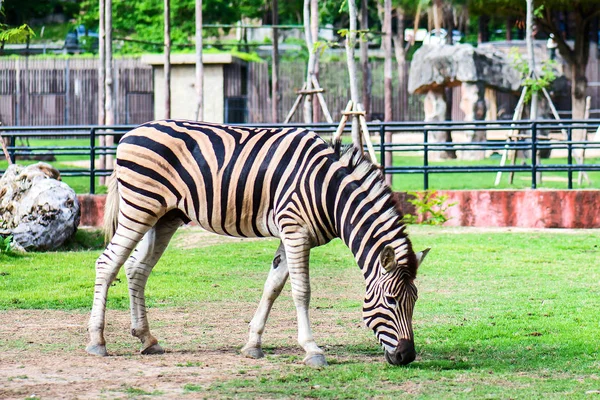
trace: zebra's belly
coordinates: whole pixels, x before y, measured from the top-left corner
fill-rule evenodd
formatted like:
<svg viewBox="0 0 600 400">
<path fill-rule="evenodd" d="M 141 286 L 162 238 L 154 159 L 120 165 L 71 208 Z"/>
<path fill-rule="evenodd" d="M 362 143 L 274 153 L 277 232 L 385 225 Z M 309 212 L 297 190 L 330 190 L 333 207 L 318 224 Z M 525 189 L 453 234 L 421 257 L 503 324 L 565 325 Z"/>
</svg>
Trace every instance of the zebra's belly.
<svg viewBox="0 0 600 400">
<path fill-rule="evenodd" d="M 233 209 L 223 213 L 214 213 L 209 217 L 208 215 L 195 219 L 191 219 L 207 231 L 221 235 L 233 237 L 279 237 L 279 231 L 275 223 L 272 210 L 266 212 L 253 214 L 248 212 L 240 212 Z"/>
</svg>

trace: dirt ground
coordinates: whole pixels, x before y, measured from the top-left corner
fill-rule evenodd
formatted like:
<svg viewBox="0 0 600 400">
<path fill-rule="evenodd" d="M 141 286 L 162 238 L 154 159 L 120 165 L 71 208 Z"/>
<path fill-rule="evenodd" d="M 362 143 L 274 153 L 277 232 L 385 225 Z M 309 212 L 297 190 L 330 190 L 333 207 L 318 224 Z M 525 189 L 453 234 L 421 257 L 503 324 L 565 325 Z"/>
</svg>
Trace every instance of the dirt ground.
<svg viewBox="0 0 600 400">
<path fill-rule="evenodd" d="M 252 378 L 274 368 L 281 368 L 281 361 L 293 368 L 304 368 L 300 363 L 302 352 L 295 344 L 295 313 L 279 312 L 270 320 L 265 341 L 268 356 L 260 360 L 244 359 L 238 352 L 246 339 L 247 317 L 252 315 L 255 306 L 250 304 L 227 306 L 219 302 L 192 309 L 159 308 L 150 310 L 151 328 L 167 351 L 163 356 L 142 356 L 137 353 L 138 341 L 129 335 L 129 312 L 108 310 L 106 337 L 110 357 L 95 357 L 85 353 L 87 314 L 52 310 L 17 310 L 0 312 L 0 399 L 14 399 L 35 398 L 48 399 L 61 398 L 74 399 L 143 397 L 154 392 L 154 398 L 211 398 L 215 395 L 196 387 L 207 388 L 212 384 L 234 378 Z M 314 320 L 321 336 L 340 334 L 342 328 L 327 324 L 328 309 Z M 185 385 L 196 385 L 195 391 L 185 391 Z"/>
<path fill-rule="evenodd" d="M 287 369 L 305 368 L 301 363 L 303 352 L 296 344 L 296 320 L 289 288 L 277 301 L 268 323 L 264 339 L 266 357 L 260 360 L 246 359 L 239 354 L 247 338 L 247 326 L 257 304 L 248 302 L 211 302 L 195 304 L 185 308 L 153 308 L 149 310 L 149 319 L 152 332 L 167 352 L 163 355 L 142 357 L 139 353 L 139 341 L 130 335 L 130 321 L 128 311 L 107 310 L 105 336 L 110 357 L 95 357 L 86 353 L 88 313 L 79 311 L 35 310 L 0 310 L 0 399 L 38 398 L 42 399 L 153 398 L 206 398 L 225 397 L 207 390 L 213 384 L 236 378 L 250 379 L 281 368 L 283 363 Z M 333 348 L 327 344 L 347 344 L 373 337 L 360 321 L 360 310 L 345 311 L 322 309 L 310 314 L 317 338 L 326 351 Z M 237 239 L 218 237 L 195 227 L 179 230 L 171 245 L 180 248 L 188 248 L 255 239 Z M 335 356 L 338 361 L 372 357 L 364 354 L 344 354 Z M 194 391 L 185 390 L 186 385 L 194 385 Z M 382 362 L 384 357 L 377 357 L 377 362 Z"/>
</svg>

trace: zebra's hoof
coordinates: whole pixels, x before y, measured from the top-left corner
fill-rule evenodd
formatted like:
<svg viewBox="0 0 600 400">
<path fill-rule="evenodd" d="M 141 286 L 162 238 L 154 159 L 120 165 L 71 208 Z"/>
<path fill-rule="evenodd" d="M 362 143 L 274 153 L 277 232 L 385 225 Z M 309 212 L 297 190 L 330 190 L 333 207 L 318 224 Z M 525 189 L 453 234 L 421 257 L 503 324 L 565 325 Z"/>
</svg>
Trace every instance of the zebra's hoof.
<svg viewBox="0 0 600 400">
<path fill-rule="evenodd" d="M 108 356 L 108 353 L 105 345 L 88 345 L 85 349 L 87 353 L 98 356 L 102 356 L 103 357 Z"/>
<path fill-rule="evenodd" d="M 248 358 L 257 359 L 263 358 L 264 357 L 264 353 L 260 347 L 244 347 L 241 351 L 242 355 Z"/>
<path fill-rule="evenodd" d="M 322 354 L 310 354 L 306 356 L 304 360 L 304 364 L 310 367 L 315 368 L 321 368 L 327 366 L 327 363 L 324 355 Z"/>
<path fill-rule="evenodd" d="M 163 348 L 158 344 L 155 344 L 141 351 L 142 356 L 143 355 L 157 355 L 164 354 L 165 352 Z"/>
</svg>

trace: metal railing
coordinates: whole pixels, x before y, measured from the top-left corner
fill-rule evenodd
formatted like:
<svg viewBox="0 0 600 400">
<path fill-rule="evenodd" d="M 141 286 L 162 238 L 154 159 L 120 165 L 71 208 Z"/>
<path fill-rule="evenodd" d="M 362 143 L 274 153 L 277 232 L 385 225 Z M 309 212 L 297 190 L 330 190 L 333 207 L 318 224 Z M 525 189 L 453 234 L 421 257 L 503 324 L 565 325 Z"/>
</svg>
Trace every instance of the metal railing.
<svg viewBox="0 0 600 400">
<path fill-rule="evenodd" d="M 569 189 L 573 188 L 573 172 L 584 171 L 600 171 L 600 164 L 577 164 L 574 151 L 600 149 L 600 142 L 579 140 L 572 140 L 574 130 L 597 131 L 600 120 L 572 121 L 499 121 L 427 123 L 423 122 L 368 123 L 368 128 L 374 141 L 383 174 L 423 174 L 423 189 L 430 189 L 430 175 L 435 174 L 455 173 L 526 172 L 531 173 L 531 188 L 537 188 L 539 181 L 538 172 L 567 172 L 567 185 Z M 88 168 L 61 168 L 61 176 L 89 176 L 89 192 L 93 194 L 96 190 L 96 178 L 109 175 L 111 170 L 97 169 L 94 162 L 98 157 L 115 154 L 116 146 L 99 146 L 99 136 L 115 136 L 115 141 L 134 126 L 128 125 L 113 126 L 68 126 L 0 127 L 0 134 L 9 141 L 8 150 L 12 160 L 17 160 L 29 157 L 40 158 L 51 156 L 81 156 L 81 160 L 88 160 Z M 547 162 L 542 163 L 538 157 L 529 158 L 530 162 L 516 165 L 509 164 L 502 166 L 495 159 L 496 165 L 446 165 L 442 162 L 432 164 L 431 159 L 441 152 L 467 152 L 480 151 L 502 153 L 506 151 L 518 151 L 536 154 L 541 151 L 566 150 L 567 164 Z M 505 136 L 511 132 L 521 132 L 521 140 L 507 142 L 502 140 L 479 142 L 431 142 L 433 132 L 448 131 L 455 134 L 467 132 L 496 131 L 496 136 Z M 409 152 L 422 158 L 422 162 L 417 165 L 386 165 L 384 153 L 405 154 Z M 324 137 L 330 136 L 337 128 L 336 124 L 294 124 L 289 126 L 310 128 Z M 44 146 L 22 143 L 34 138 L 39 139 L 57 138 L 57 145 Z M 61 146 L 59 138 L 87 139 L 85 145 Z M 252 124 L 256 127 L 281 127 L 281 124 Z M 391 133 L 395 139 L 389 143 L 385 142 L 386 132 Z M 561 140 L 549 140 L 556 134 Z"/>
</svg>

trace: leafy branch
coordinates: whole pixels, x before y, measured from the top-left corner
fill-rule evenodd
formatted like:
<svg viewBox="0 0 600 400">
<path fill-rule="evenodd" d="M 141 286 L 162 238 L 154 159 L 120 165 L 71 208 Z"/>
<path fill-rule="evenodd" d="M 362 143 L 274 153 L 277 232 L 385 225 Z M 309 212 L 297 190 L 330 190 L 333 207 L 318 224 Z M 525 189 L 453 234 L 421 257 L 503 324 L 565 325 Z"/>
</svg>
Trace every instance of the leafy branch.
<svg viewBox="0 0 600 400">
<path fill-rule="evenodd" d="M 525 99 L 526 102 L 530 101 L 533 93 L 538 93 L 545 89 L 549 88 L 552 83 L 556 78 L 557 64 L 555 60 L 547 60 L 543 62 L 539 74 L 531 74 L 528 63 L 516 49 L 511 49 L 509 56 L 512 58 L 513 66 L 521 75 L 522 79 L 522 85 L 526 88 Z"/>
<path fill-rule="evenodd" d="M 34 32 L 28 25 L 24 24 L 15 28 L 10 28 L 4 24 L 0 24 L 0 43 L 21 43 L 25 42 L 29 38 L 36 35 Z"/>
</svg>

